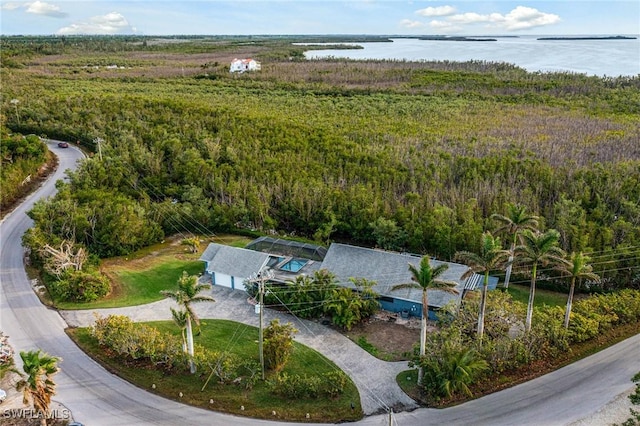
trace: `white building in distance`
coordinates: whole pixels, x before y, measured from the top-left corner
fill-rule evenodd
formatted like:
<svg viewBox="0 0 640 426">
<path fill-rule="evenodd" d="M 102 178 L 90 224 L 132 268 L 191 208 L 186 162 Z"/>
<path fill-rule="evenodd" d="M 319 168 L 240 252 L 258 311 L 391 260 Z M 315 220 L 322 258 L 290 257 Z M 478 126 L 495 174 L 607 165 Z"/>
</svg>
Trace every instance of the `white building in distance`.
<svg viewBox="0 0 640 426">
<path fill-rule="evenodd" d="M 248 71 L 259 71 L 261 68 L 261 64 L 257 61 L 253 59 L 239 59 L 235 58 L 230 65 L 230 72 L 232 73 L 237 72 L 242 73 Z"/>
</svg>

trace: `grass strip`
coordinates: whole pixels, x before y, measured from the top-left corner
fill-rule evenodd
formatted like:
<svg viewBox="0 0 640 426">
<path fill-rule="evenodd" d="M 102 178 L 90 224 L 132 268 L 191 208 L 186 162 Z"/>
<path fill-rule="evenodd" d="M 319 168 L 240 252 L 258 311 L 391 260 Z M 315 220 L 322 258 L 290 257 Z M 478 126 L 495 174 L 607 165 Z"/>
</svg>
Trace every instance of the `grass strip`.
<svg viewBox="0 0 640 426">
<path fill-rule="evenodd" d="M 197 372 L 195 377 L 187 372 L 171 374 L 151 368 L 144 363 L 124 360 L 104 350 L 91 335 L 88 328 L 67 329 L 70 336 L 81 349 L 111 372 L 143 389 L 176 401 L 216 411 L 256 418 L 304 422 L 338 422 L 359 420 L 363 416 L 358 390 L 351 380 L 342 395 L 335 399 L 303 399 L 291 400 L 272 395 L 266 382 L 259 382 L 250 390 L 242 384 L 223 385 L 211 380 L 204 391 L 201 390 L 209 372 Z M 258 358 L 258 330 L 254 327 L 232 321 L 204 319 L 199 336 L 195 336 L 195 342 L 212 350 L 232 352 L 242 357 Z M 338 369 L 336 365 L 318 352 L 295 341 L 293 355 L 284 370 L 287 374 L 314 375 Z M 163 331 L 179 335 L 179 329 L 169 321 L 146 323 Z M 267 381 L 272 377 L 268 373 Z"/>
</svg>

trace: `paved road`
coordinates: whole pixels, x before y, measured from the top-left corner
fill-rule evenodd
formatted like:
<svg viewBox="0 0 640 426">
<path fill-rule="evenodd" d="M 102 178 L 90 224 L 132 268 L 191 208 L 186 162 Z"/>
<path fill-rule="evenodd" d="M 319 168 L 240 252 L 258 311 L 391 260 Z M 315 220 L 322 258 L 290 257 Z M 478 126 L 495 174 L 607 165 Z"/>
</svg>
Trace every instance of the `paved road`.
<svg viewBox="0 0 640 426">
<path fill-rule="evenodd" d="M 114 425 L 200 425 L 209 424 L 232 425 L 260 424 L 264 422 L 235 417 L 186 406 L 145 392 L 109 373 L 83 353 L 64 333 L 65 323 L 57 312 L 43 306 L 33 292 L 23 267 L 23 250 L 21 246 L 21 236 L 32 223 L 25 214 L 36 199 L 50 195 L 55 191 L 54 181 L 62 178 L 64 169 L 73 168 L 82 154 L 74 148 L 60 149 L 53 143 L 49 147 L 59 156 L 60 165 L 55 174 L 30 198 L 4 219 L 0 227 L 0 328 L 10 337 L 10 341 L 16 351 L 40 348 L 53 355 L 62 357 L 61 371 L 56 377 L 58 395 L 54 398 L 71 410 L 76 420 L 90 426 L 99 425 L 109 426 Z"/>
<path fill-rule="evenodd" d="M 31 223 L 25 215 L 35 199 L 52 194 L 54 190 L 54 180 L 62 177 L 62 170 L 73 167 L 80 154 L 74 148 L 59 150 L 52 143 L 51 148 L 60 156 L 60 169 L 45 185 L 4 220 L 0 226 L 0 328 L 8 334 L 16 351 L 40 348 L 54 355 L 63 357 L 62 372 L 57 376 L 58 392 L 56 399 L 71 409 L 76 419 L 88 425 L 253 425 L 278 423 L 235 417 L 181 405 L 145 392 L 108 373 L 79 350 L 64 333 L 65 322 L 57 312 L 42 306 L 30 287 L 22 265 L 23 253 L 19 239 Z M 594 413 L 618 395 L 631 388 L 630 377 L 640 369 L 640 334 L 584 360 L 533 381 L 446 410 L 420 409 L 395 415 L 397 424 L 408 425 L 448 424 L 461 425 L 558 425 L 567 424 Z M 369 416 L 356 424 L 362 425 L 386 425 L 387 416 Z"/>
</svg>

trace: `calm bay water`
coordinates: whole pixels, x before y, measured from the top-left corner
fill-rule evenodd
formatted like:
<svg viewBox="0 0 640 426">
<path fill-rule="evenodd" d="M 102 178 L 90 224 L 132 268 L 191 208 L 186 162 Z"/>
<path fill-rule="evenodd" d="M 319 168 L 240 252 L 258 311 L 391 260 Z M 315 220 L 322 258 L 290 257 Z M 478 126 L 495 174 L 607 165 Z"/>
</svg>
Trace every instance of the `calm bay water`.
<svg viewBox="0 0 640 426">
<path fill-rule="evenodd" d="M 602 76 L 633 76 L 640 75 L 640 39 L 622 40 L 537 40 L 537 36 L 522 36 L 515 38 L 499 38 L 494 42 L 420 40 L 416 39 L 394 39 L 390 42 L 356 43 L 365 48 L 354 50 L 316 50 L 305 52 L 305 56 L 309 59 L 330 57 L 358 59 L 389 59 L 415 61 L 460 61 L 477 60 L 512 63 L 531 72 L 571 72 Z"/>
</svg>

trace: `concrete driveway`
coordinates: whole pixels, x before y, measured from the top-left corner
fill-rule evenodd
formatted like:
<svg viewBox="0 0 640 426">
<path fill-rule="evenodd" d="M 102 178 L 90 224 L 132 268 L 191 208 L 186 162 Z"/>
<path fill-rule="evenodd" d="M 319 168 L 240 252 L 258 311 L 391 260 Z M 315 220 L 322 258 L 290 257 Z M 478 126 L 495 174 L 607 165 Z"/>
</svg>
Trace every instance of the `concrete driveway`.
<svg viewBox="0 0 640 426">
<path fill-rule="evenodd" d="M 342 334 L 316 322 L 299 319 L 291 315 L 266 308 L 263 323 L 268 324 L 271 320 L 277 318 L 282 322 L 292 322 L 299 331 L 294 339 L 316 350 L 331 360 L 350 376 L 358 388 L 364 413 L 368 415 L 387 411 L 392 407 L 396 412 L 415 409 L 419 406 L 399 388 L 395 380 L 398 373 L 409 368 L 407 362 L 385 362 L 371 355 Z M 247 294 L 243 291 L 214 286 L 212 292 L 216 303 L 194 303 L 195 311 L 201 319 L 222 319 L 231 320 L 258 327 L 259 317 L 253 305 L 249 303 Z M 135 307 L 88 310 L 61 311 L 60 313 L 69 326 L 77 327 L 93 325 L 96 315 L 106 316 L 110 314 L 125 315 L 136 321 L 171 320 L 170 307 L 178 308 L 172 300 L 165 299 L 161 301 Z"/>
</svg>

